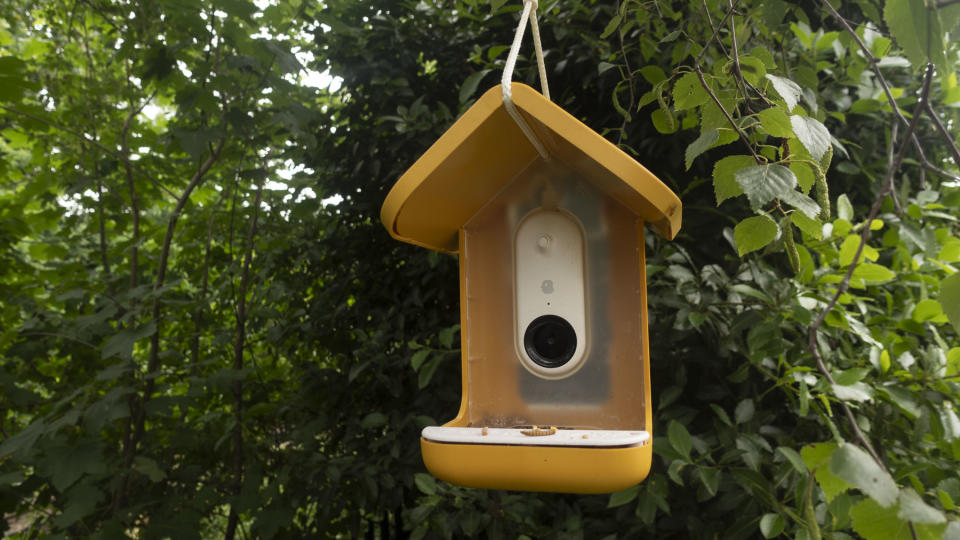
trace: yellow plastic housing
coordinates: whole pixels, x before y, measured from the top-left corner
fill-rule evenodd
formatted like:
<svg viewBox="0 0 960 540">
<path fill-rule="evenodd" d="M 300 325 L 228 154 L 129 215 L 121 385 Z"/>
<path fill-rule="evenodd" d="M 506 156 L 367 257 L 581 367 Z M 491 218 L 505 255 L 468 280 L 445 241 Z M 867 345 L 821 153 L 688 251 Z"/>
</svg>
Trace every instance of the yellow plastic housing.
<svg viewBox="0 0 960 540">
<path fill-rule="evenodd" d="M 421 438 L 422 456 L 429 471 L 438 478 L 462 486 L 475 488 L 592 494 L 613 492 L 628 488 L 644 480 L 650 469 L 652 457 L 652 445 L 617 448 L 591 448 L 458 444 L 438 443 Z"/>
<path fill-rule="evenodd" d="M 397 182 L 387 196 L 381 210 L 381 219 L 392 236 L 399 240 L 444 252 L 455 252 L 457 248 L 457 232 L 476 212 L 514 179 L 518 173 L 540 157 L 505 109 L 502 102 L 501 87 L 497 85 L 489 90 L 440 137 Z M 514 82 L 512 86 L 513 103 L 546 147 L 552 158 L 589 178 L 598 188 L 623 204 L 665 238 L 672 239 L 681 226 L 681 203 L 675 194 L 653 174 L 618 148 L 555 104 L 528 86 Z"/>
</svg>

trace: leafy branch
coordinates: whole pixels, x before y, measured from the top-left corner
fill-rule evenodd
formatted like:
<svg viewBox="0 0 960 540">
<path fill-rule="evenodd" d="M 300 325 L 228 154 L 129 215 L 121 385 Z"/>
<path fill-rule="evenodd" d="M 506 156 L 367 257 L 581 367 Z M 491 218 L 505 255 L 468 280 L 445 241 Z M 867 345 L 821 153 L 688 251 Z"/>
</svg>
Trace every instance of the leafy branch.
<svg viewBox="0 0 960 540">
<path fill-rule="evenodd" d="M 833 387 L 836 383 L 820 352 L 817 340 L 819 329 L 842 295 L 848 290 L 853 273 L 857 266 L 871 232 L 870 226 L 864 226 L 861 231 L 859 244 L 847 271 L 832 298 L 808 328 L 808 346 L 815 359 L 819 371 Z M 894 176 L 900 169 L 920 118 L 924 111 L 929 96 L 934 66 L 928 63 L 919 99 L 899 150 L 893 162 L 888 169 L 885 179 L 877 195 L 865 222 L 871 224 L 880 211 L 884 199 L 891 190 Z M 883 470 L 889 472 L 885 463 L 861 429 L 851 408 L 845 399 L 838 399 L 849 422 L 851 428 L 857 440 Z M 916 533 L 910 525 L 915 539 Z"/>
<path fill-rule="evenodd" d="M 828 0 L 820 0 L 834 18 L 840 23 L 858 46 L 871 68 L 882 88 L 885 96 L 898 121 L 905 126 L 910 123 L 903 114 L 893 95 L 888 82 L 880 70 L 878 60 L 845 18 L 840 15 Z M 948 178 L 960 181 L 960 177 L 942 169 L 929 161 L 926 156 L 922 145 L 915 134 L 911 134 L 910 138 L 924 168 Z M 960 151 L 938 119 L 936 113 L 931 115 L 944 137 L 944 142 L 953 154 L 956 166 L 960 167 Z M 928 105 L 926 110 L 933 113 L 933 109 Z"/>
</svg>

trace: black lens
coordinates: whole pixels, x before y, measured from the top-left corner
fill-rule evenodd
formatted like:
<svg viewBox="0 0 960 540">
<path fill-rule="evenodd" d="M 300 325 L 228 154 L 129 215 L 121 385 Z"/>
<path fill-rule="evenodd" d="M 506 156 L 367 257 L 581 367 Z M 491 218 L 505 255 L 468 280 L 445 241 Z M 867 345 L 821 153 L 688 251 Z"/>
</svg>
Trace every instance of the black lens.
<svg viewBox="0 0 960 540">
<path fill-rule="evenodd" d="M 542 367 L 551 368 L 561 367 L 571 359 L 576 349 L 577 341 L 576 333 L 571 325 L 563 318 L 553 315 L 545 315 L 539 317 L 530 323 L 524 335 L 524 347 L 531 360 Z"/>
</svg>

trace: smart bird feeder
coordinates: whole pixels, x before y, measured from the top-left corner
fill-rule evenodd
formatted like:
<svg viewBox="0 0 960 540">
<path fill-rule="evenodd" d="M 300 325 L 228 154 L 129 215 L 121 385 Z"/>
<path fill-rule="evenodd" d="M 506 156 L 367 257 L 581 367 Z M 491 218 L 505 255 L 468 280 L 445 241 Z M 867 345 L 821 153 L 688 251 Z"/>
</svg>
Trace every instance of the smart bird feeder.
<svg viewBox="0 0 960 540">
<path fill-rule="evenodd" d="M 442 426 L 429 426 L 422 431 L 421 448 L 427 469 L 440 479 L 468 487 L 538 491 L 601 493 L 624 489 L 642 481 L 650 469 L 652 412 L 649 368 L 644 243 L 644 224 L 669 240 L 678 233 L 682 205 L 674 193 L 639 163 L 534 90 L 515 83 L 512 101 L 549 154 L 544 160 L 504 108 L 499 85 L 484 94 L 395 184 L 382 207 L 381 218 L 393 238 L 439 251 L 458 254 L 460 267 L 462 362 L 462 402 L 456 418 Z"/>
</svg>

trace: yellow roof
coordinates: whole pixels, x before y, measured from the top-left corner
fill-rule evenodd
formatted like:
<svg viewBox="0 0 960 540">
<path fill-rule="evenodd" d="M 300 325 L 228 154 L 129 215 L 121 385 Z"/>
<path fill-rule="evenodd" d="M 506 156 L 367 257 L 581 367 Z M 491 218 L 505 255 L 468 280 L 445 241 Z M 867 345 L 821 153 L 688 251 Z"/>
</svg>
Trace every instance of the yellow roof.
<svg viewBox="0 0 960 540">
<path fill-rule="evenodd" d="M 489 90 L 410 167 L 389 192 L 381 210 L 381 219 L 393 238 L 444 252 L 456 252 L 458 231 L 475 213 L 540 156 L 508 114 L 502 102 L 501 89 L 499 85 Z M 512 88 L 513 103 L 546 147 L 551 158 L 579 173 L 634 212 L 662 236 L 672 240 L 681 225 L 681 201 L 669 188 L 638 162 L 529 86 L 513 83 Z"/>
</svg>

